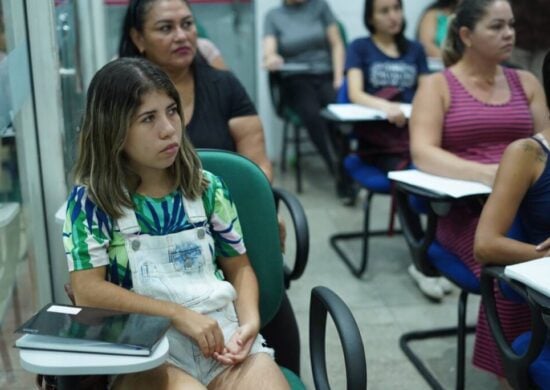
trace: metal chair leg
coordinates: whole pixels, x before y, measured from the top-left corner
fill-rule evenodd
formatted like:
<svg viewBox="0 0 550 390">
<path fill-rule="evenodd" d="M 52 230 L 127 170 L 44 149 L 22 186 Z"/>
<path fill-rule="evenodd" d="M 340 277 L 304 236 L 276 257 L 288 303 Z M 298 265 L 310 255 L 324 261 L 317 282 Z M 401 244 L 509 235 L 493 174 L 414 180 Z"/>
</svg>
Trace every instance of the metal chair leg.
<svg viewBox="0 0 550 390">
<path fill-rule="evenodd" d="M 457 336 L 457 357 L 456 390 L 463 390 L 465 381 L 465 346 L 466 334 L 475 332 L 475 326 L 466 326 L 466 309 L 468 292 L 461 289 L 458 305 L 458 327 L 438 328 L 430 330 L 408 332 L 402 335 L 399 341 L 400 347 L 407 357 L 430 386 L 433 389 L 442 390 L 444 389 L 441 384 L 429 370 L 419 357 L 409 346 L 409 342 L 427 339 L 453 336 Z"/>
<path fill-rule="evenodd" d="M 302 193 L 302 183 L 301 160 L 301 147 L 300 142 L 301 144 L 300 133 L 300 126 L 294 124 L 294 134 L 295 154 L 295 158 L 296 180 L 296 185 L 297 193 Z"/>
<path fill-rule="evenodd" d="M 283 129 L 283 134 L 281 152 L 281 171 L 286 173 L 287 155 L 288 135 L 288 131 L 289 123 L 286 119 L 284 122 Z"/>
<path fill-rule="evenodd" d="M 363 275 L 367 268 L 369 255 L 369 238 L 372 236 L 379 236 L 388 235 L 388 230 L 370 230 L 370 210 L 372 198 L 375 193 L 369 191 L 364 204 L 364 211 L 363 230 L 354 232 L 350 232 L 335 234 L 330 237 L 330 243 L 332 247 L 348 267 L 354 276 L 359 278 Z M 362 245 L 361 258 L 358 266 L 350 258 L 339 244 L 340 241 L 344 241 L 362 238 Z M 398 233 L 401 231 L 394 231 L 394 233 Z"/>
</svg>

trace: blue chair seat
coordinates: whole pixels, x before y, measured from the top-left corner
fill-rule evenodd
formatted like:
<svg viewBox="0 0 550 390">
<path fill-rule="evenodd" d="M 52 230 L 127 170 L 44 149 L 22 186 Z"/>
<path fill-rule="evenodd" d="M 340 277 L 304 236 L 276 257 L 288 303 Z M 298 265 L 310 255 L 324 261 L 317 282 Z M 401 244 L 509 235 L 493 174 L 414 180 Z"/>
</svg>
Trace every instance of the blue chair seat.
<svg viewBox="0 0 550 390">
<path fill-rule="evenodd" d="M 430 261 L 439 272 L 461 288 L 469 293 L 480 294 L 480 285 L 479 280 L 471 270 L 455 255 L 443 247 L 435 240 L 430 246 L 428 250 L 428 256 Z"/>
<path fill-rule="evenodd" d="M 344 165 L 346 170 L 351 177 L 363 187 L 367 188 L 369 191 L 381 193 L 389 193 L 391 188 L 390 181 L 388 178 L 386 173 L 379 169 L 371 165 L 364 163 L 358 155 L 350 155 L 344 159 Z"/>
<path fill-rule="evenodd" d="M 529 373 L 532 380 L 540 389 L 550 389 L 550 341 L 548 341 L 538 357 L 529 367 Z M 515 352 L 519 354 L 525 353 L 529 345 L 532 332 L 529 331 L 522 334 L 513 342 L 512 347 Z"/>
</svg>

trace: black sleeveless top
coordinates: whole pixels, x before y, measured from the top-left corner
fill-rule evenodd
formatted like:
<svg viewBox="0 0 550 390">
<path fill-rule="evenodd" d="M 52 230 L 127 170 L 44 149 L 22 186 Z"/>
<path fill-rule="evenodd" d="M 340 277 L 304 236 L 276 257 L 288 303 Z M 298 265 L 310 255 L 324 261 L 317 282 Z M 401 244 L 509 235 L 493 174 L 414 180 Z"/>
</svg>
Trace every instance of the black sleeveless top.
<svg viewBox="0 0 550 390">
<path fill-rule="evenodd" d="M 521 203 L 518 211 L 520 216 L 527 241 L 532 244 L 538 244 L 550 237 L 550 161 L 549 156 L 550 150 L 547 141 L 539 134 L 531 137 L 543 148 L 547 156 L 546 165 L 541 175 L 533 185 L 527 191 Z"/>
</svg>

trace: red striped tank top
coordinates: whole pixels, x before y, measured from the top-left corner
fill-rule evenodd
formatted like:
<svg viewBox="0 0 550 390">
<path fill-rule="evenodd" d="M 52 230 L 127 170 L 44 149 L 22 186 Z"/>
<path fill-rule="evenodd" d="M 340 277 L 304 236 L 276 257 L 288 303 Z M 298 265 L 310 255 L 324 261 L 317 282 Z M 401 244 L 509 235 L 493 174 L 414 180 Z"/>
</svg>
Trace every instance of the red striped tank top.
<svg viewBox="0 0 550 390">
<path fill-rule="evenodd" d="M 471 95 L 452 72 L 448 68 L 443 72 L 448 84 L 451 99 L 449 108 L 445 116 L 442 138 L 442 148 L 451 152 L 462 158 L 482 163 L 498 163 L 506 146 L 515 140 L 533 135 L 533 121 L 528 101 L 516 71 L 508 68 L 503 68 L 510 92 L 510 99 L 504 104 L 488 104 L 481 101 Z"/>
</svg>

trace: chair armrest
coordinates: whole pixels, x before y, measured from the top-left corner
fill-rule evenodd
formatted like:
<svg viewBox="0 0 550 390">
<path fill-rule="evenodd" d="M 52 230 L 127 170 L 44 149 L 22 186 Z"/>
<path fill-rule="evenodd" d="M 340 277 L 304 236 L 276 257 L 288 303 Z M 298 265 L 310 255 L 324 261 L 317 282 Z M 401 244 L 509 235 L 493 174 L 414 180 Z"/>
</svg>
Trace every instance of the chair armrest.
<svg viewBox="0 0 550 390">
<path fill-rule="evenodd" d="M 293 269 L 290 269 L 285 263 L 284 268 L 284 278 L 285 286 L 288 290 L 291 281 L 296 280 L 301 277 L 306 267 L 309 253 L 309 231 L 307 219 L 303 208 L 296 196 L 285 190 L 278 188 L 273 188 L 273 192 L 277 209 L 278 209 L 281 202 L 285 205 L 288 210 L 291 217 L 294 228 L 296 245 L 296 254 Z"/>
<path fill-rule="evenodd" d="M 418 270 L 427 276 L 438 276 L 439 272 L 435 268 L 428 258 L 428 249 L 435 238 L 438 217 L 431 207 L 427 207 L 427 222 L 425 227 L 422 226 L 419 212 L 413 209 L 410 195 L 424 196 L 418 193 L 414 194 L 410 190 L 412 186 L 401 185 L 400 183 L 396 183 L 395 188 L 395 197 L 397 205 L 397 210 L 403 234 L 405 238 L 410 251 L 413 262 Z"/>
<path fill-rule="evenodd" d="M 327 313 L 329 313 L 336 327 L 343 349 L 347 383 L 347 389 L 367 389 L 367 367 L 362 339 L 356 322 L 350 310 L 343 300 L 331 290 L 325 287 L 318 286 L 313 289 L 311 295 L 309 328 L 310 326 L 310 352 L 313 378 L 316 390 L 325 390 L 330 389 L 327 373 L 325 348 L 326 326 Z"/>
<path fill-rule="evenodd" d="M 489 325 L 495 341 L 500 351 L 503 362 L 504 370 L 508 380 L 514 388 L 525 388 L 526 384 L 520 381 L 527 381 L 521 378 L 529 378 L 528 371 L 530 364 L 538 357 L 545 343 L 547 332 L 547 328 L 542 318 L 541 307 L 532 296 L 528 288 L 522 284 L 511 280 L 505 277 L 504 272 L 504 267 L 500 266 L 487 266 L 482 268 L 481 277 L 481 293 Z M 495 281 L 504 282 L 512 287 L 518 294 L 524 298 L 531 311 L 532 334 L 528 347 L 522 355 L 516 353 L 506 339 L 499 320 L 495 297 Z"/>
</svg>

